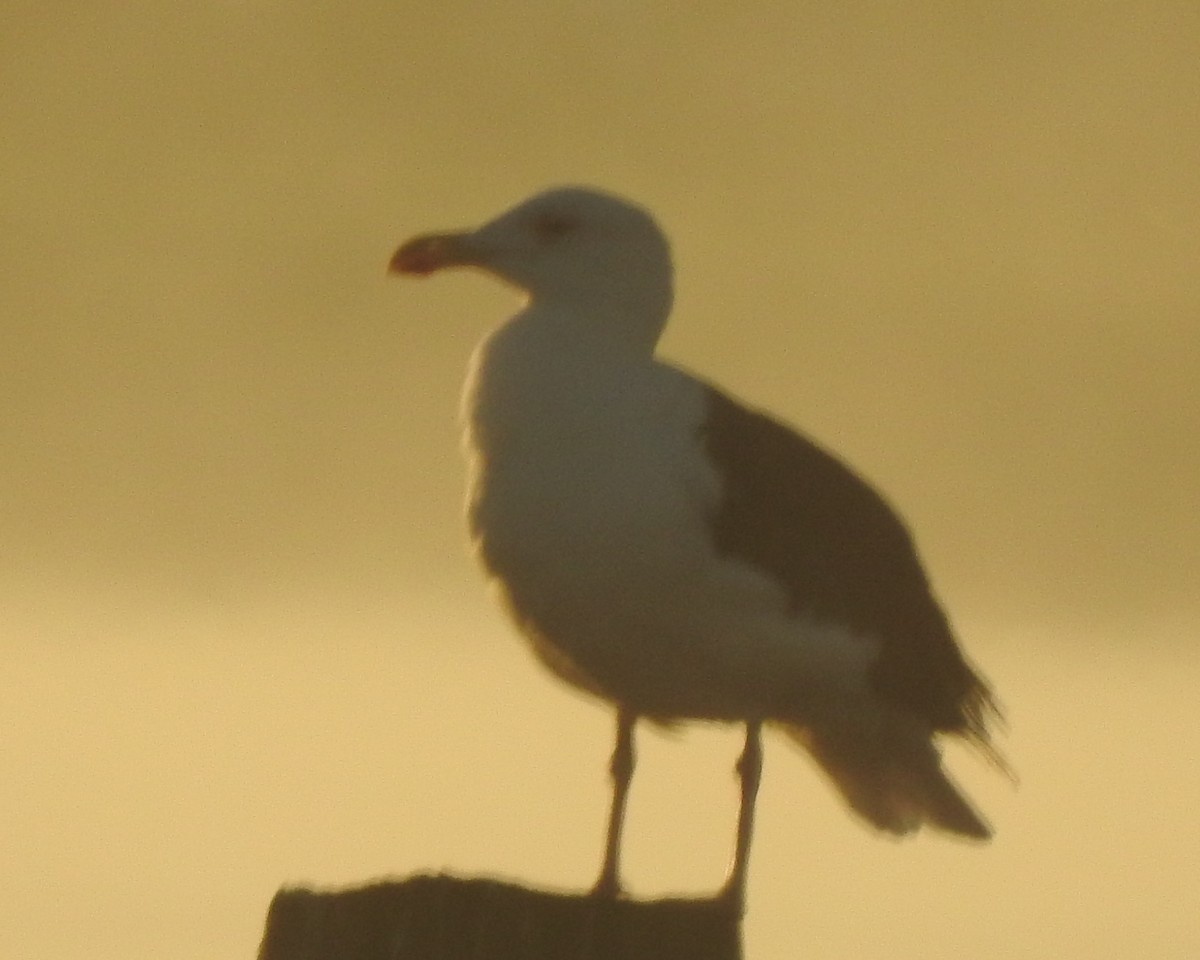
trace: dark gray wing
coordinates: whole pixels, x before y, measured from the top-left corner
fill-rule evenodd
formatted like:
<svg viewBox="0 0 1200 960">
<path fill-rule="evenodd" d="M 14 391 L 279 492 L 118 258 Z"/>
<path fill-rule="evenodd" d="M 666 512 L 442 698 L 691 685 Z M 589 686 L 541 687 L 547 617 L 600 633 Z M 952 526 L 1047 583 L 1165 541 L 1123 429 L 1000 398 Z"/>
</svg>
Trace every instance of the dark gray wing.
<svg viewBox="0 0 1200 960">
<path fill-rule="evenodd" d="M 907 528 L 886 501 L 866 482 L 833 455 L 768 416 L 748 409 L 709 385 L 704 443 L 723 481 L 722 497 L 712 519 L 718 551 L 760 568 L 785 586 L 793 612 L 842 624 L 881 640 L 882 652 L 871 679 L 879 695 L 928 721 L 932 729 L 961 733 L 987 746 L 986 721 L 995 708 L 986 684 L 965 661 L 942 609 L 934 597 Z"/>
</svg>

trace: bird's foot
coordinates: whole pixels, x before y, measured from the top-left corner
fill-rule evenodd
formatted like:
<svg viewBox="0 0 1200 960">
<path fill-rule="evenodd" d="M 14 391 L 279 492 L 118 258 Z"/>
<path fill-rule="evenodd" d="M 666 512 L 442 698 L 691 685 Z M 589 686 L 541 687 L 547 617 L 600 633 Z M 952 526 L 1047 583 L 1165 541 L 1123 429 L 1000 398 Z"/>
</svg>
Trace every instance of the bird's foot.
<svg viewBox="0 0 1200 960">
<path fill-rule="evenodd" d="M 714 902 L 734 916 L 740 918 L 745 915 L 745 888 L 744 883 L 736 881 L 732 876 L 722 887 L 714 898 Z"/>
<path fill-rule="evenodd" d="M 623 892 L 615 871 L 610 872 L 606 870 L 600 876 L 590 891 L 590 896 L 599 899 L 615 900 L 621 897 Z"/>
</svg>

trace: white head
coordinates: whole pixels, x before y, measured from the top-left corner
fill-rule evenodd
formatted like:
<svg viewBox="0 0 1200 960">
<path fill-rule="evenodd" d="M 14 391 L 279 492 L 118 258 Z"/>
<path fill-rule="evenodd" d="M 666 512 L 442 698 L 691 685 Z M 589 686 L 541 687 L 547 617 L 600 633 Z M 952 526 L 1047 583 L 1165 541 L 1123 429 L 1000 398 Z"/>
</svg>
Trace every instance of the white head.
<svg viewBox="0 0 1200 960">
<path fill-rule="evenodd" d="M 474 231 L 429 234 L 417 237 L 400 246 L 389 265 L 393 273 L 424 275 L 451 266 L 479 267 L 527 292 L 533 311 L 605 325 L 608 336 L 652 350 L 666 323 L 672 300 L 672 268 L 668 241 L 651 216 L 640 207 L 618 197 L 589 188 L 567 187 L 539 193 Z"/>
</svg>

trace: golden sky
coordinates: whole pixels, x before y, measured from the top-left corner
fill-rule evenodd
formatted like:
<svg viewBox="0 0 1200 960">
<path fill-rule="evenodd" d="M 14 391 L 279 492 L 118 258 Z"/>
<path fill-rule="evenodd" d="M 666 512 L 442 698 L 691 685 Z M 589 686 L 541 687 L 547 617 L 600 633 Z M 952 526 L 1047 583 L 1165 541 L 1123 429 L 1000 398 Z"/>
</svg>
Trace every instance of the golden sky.
<svg viewBox="0 0 1200 960">
<path fill-rule="evenodd" d="M 16 0 L 0 29 L 0 689 L 0 898 L 14 913 L 0 928 L 0 953 L 10 956 L 250 955 L 270 896 L 282 881 L 346 882 L 440 866 L 580 887 L 598 867 L 609 715 L 543 677 L 490 604 L 462 544 L 456 410 L 459 376 L 474 340 L 512 309 L 512 293 L 473 275 L 402 285 L 383 276 L 392 248 L 415 231 L 473 224 L 546 185 L 583 181 L 631 195 L 656 211 L 675 242 L 679 297 L 663 352 L 832 445 L 884 489 L 912 523 L 938 591 L 1010 710 L 1017 792 L 957 753 L 953 764 L 999 829 L 985 850 L 927 837 L 899 845 L 877 839 L 845 815 L 799 755 L 771 743 L 752 870 L 748 957 L 1193 957 L 1200 951 L 1194 811 L 1200 803 L 1200 731 L 1190 704 L 1200 672 L 1200 387 L 1200 7 L 1193 2 L 660 4 L 277 2 L 32 4 Z M 670 740 L 647 733 L 631 811 L 629 874 L 639 893 L 715 887 L 732 841 L 734 734 L 698 731 Z"/>
</svg>

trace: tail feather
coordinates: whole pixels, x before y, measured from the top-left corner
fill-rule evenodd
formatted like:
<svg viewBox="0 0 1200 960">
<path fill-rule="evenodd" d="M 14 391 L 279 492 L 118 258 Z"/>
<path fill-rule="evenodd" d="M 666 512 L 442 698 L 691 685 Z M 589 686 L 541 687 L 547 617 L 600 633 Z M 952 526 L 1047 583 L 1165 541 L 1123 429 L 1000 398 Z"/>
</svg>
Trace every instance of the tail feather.
<svg viewBox="0 0 1200 960">
<path fill-rule="evenodd" d="M 939 752 L 929 738 L 906 742 L 900 750 L 895 743 L 885 746 L 874 744 L 864 748 L 864 744 L 822 736 L 804 728 L 787 726 L 788 733 L 807 750 L 853 810 L 877 828 L 898 836 L 910 834 L 925 824 L 973 839 L 988 840 L 992 830 L 965 798 L 942 767 Z"/>
</svg>

